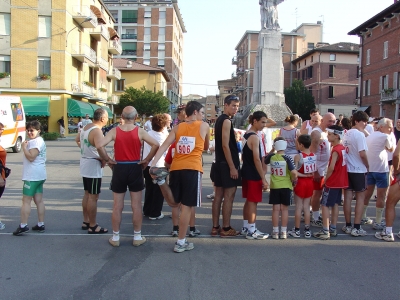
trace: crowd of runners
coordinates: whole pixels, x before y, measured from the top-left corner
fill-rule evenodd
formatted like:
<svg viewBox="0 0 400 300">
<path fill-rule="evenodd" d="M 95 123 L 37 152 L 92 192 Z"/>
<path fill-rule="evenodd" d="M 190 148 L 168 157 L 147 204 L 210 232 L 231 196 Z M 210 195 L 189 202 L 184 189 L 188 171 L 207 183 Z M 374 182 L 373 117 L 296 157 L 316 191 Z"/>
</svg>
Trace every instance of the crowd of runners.
<svg viewBox="0 0 400 300">
<path fill-rule="evenodd" d="M 213 199 L 211 236 L 226 238 L 242 235 L 247 239 L 285 239 L 289 236 L 296 238 L 316 238 L 325 240 L 337 236 L 339 207 L 343 206 L 345 223 L 341 230 L 354 237 L 365 236 L 366 232 L 360 225 L 370 226 L 377 231 L 374 237 L 387 241 L 394 241 L 393 226 L 396 205 L 400 197 L 400 174 L 399 157 L 400 119 L 395 124 L 388 118 L 370 118 L 365 112 L 357 111 L 349 119 L 340 115 L 338 119 L 331 113 L 320 116 L 317 109 L 310 111 L 310 120 L 304 121 L 299 130 L 299 116 L 293 115 L 286 117 L 287 126 L 280 128 L 278 136 L 274 138 L 272 150 L 267 152 L 262 129 L 277 124 L 262 111 L 254 111 L 250 117 L 247 131 L 238 138 L 231 120 L 238 110 L 240 101 L 234 94 L 224 98 L 224 111 L 216 121 L 214 128 L 214 141 L 210 144 L 210 126 L 204 121 L 204 107 L 199 102 L 191 101 L 177 108 L 179 124 L 170 129 L 171 117 L 167 114 L 154 115 L 145 130 L 135 125 L 137 114 L 135 107 L 128 106 L 123 109 L 120 124 L 103 136 L 101 129 L 108 121 L 108 113 L 100 108 L 95 111 L 92 123 L 86 124 L 75 139 L 81 153 L 80 168 L 84 190 L 82 201 L 83 217 L 82 229 L 91 234 L 103 234 L 109 231 L 96 223 L 97 203 L 101 189 L 103 169 L 107 164 L 113 171 L 110 188 L 113 192 L 112 233 L 109 243 L 116 248 L 120 245 L 120 228 L 125 195 L 128 189 L 130 196 L 134 234 L 132 244 L 137 247 L 147 242 L 141 231 L 143 217 L 155 220 L 163 218 L 162 208 L 164 199 L 172 209 L 172 236 L 178 237 L 173 249 L 177 253 L 193 249 L 194 245 L 187 240 L 187 230 L 189 226 L 189 237 L 195 237 L 201 233 L 195 226 L 195 208 L 201 206 L 203 166 L 202 157 L 203 151 L 211 150 L 214 154 L 210 175 L 215 191 L 206 197 Z M 24 155 L 23 176 L 23 195 L 20 226 L 12 234 L 20 235 L 30 230 L 27 224 L 32 199 L 38 208 L 38 223 L 31 230 L 45 232 L 44 217 L 45 207 L 42 199 L 43 185 L 46 179 L 46 146 L 40 135 L 40 124 L 36 121 L 27 124 L 28 141 L 22 147 Z M 256 224 L 257 204 L 268 196 L 272 209 L 272 235 L 258 231 Z M 240 231 L 231 227 L 232 207 L 236 192 L 240 185 L 245 202 L 243 208 L 243 225 Z M 0 147 L 1 176 L 0 193 L 4 191 L 5 181 L 6 152 Z M 367 207 L 376 187 L 376 207 L 374 220 L 367 216 Z M 293 202 L 295 206 L 295 223 L 293 229 L 288 230 L 289 207 Z M 106 146 L 113 141 L 113 153 L 107 153 Z M 142 192 L 145 186 L 145 202 L 142 208 Z M 266 179 L 266 171 L 270 171 L 270 183 Z M 356 201 L 352 219 L 352 200 Z M 310 227 L 320 227 L 313 233 Z M 6 226 L 0 221 L 0 230 Z M 0 134 L 4 127 L 0 122 Z M 299 228 L 304 220 L 304 229 Z"/>
</svg>

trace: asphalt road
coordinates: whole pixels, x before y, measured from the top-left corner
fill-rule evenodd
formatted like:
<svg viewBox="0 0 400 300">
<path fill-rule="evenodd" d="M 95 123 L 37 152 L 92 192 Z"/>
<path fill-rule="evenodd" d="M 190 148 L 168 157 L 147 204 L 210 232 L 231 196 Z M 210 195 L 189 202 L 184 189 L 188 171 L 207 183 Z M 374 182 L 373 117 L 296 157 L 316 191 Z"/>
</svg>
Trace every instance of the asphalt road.
<svg viewBox="0 0 400 300">
<path fill-rule="evenodd" d="M 0 234 L 0 299 L 220 299 L 400 299 L 400 238 L 393 243 L 379 241 L 373 237 L 374 231 L 370 226 L 364 226 L 369 236 L 356 238 L 343 234 L 328 241 L 313 239 L 299 239 L 251 241 L 241 237 L 229 239 L 211 238 L 211 201 L 204 197 L 213 190 L 208 176 L 212 157 L 204 154 L 205 172 L 203 183 L 203 206 L 197 209 L 197 227 L 203 233 L 198 237 L 189 239 L 196 245 L 194 250 L 178 254 L 172 251 L 176 239 L 169 236 L 172 227 L 169 207 L 164 205 L 165 218 L 154 222 L 144 218 L 142 232 L 148 238 L 148 242 L 138 248 L 131 245 L 133 231 L 129 203 L 126 199 L 121 229 L 122 239 L 120 248 L 112 248 L 107 241 L 110 235 L 89 235 L 80 229 L 82 218 L 81 208 L 82 184 L 79 172 L 79 151 L 72 139 L 47 142 L 47 166 L 48 178 L 44 187 L 44 199 L 46 206 L 46 233 L 29 233 L 16 237 L 10 233 L 18 227 L 21 195 L 22 154 L 8 153 L 7 166 L 13 170 L 0 203 L 0 217 L 7 227 Z M 103 181 L 103 187 L 98 206 L 98 224 L 111 230 L 112 194 L 108 188 L 111 177 L 110 169 L 106 169 Z M 261 231 L 268 232 L 272 231 L 271 216 L 271 207 L 268 203 L 268 193 L 264 193 L 264 203 L 259 205 L 257 226 Z M 242 201 L 240 188 L 236 195 L 231 225 L 237 230 L 242 226 Z M 33 226 L 37 220 L 34 204 L 28 226 Z M 398 207 L 394 230 L 398 232 L 400 228 L 400 210 Z M 369 215 L 373 218 L 375 202 L 371 201 Z M 294 224 L 293 210 L 291 206 L 289 228 Z M 341 210 L 338 228 L 343 225 L 343 214 Z"/>
</svg>

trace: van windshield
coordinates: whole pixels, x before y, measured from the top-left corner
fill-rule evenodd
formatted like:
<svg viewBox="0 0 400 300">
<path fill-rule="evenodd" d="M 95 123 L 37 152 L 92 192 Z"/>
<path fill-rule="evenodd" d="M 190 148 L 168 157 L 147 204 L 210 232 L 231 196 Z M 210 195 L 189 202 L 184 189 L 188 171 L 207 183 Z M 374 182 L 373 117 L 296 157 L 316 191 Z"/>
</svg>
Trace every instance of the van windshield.
<svg viewBox="0 0 400 300">
<path fill-rule="evenodd" d="M 22 121 L 24 119 L 22 110 L 21 103 L 11 103 L 11 109 L 14 121 Z"/>
</svg>

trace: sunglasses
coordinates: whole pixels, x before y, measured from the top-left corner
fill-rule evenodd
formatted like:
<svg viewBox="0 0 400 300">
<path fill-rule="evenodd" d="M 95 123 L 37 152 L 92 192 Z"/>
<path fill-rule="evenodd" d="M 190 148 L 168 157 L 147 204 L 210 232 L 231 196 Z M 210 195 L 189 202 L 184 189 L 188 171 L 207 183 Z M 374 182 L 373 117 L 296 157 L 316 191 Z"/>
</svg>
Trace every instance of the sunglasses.
<svg viewBox="0 0 400 300">
<path fill-rule="evenodd" d="M 238 100 L 240 99 L 236 96 L 230 96 L 230 97 L 226 99 L 226 101 L 233 100 Z"/>
</svg>

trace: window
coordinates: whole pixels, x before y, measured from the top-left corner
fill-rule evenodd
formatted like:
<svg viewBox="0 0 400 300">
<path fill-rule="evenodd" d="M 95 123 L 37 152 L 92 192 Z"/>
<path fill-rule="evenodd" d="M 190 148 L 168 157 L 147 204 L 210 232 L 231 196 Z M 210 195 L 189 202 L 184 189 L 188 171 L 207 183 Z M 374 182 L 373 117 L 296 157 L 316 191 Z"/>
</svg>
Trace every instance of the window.
<svg viewBox="0 0 400 300">
<path fill-rule="evenodd" d="M 356 100 L 359 96 L 359 88 L 357 87 L 356 86 L 355 92 L 356 92 L 355 94 Z"/>
<path fill-rule="evenodd" d="M 332 78 L 333 78 L 335 74 L 334 75 L 335 71 L 334 73 L 335 67 L 335 65 L 329 65 L 329 77 Z"/>
<path fill-rule="evenodd" d="M 38 37 L 51 37 L 51 17 L 41 16 L 39 16 L 39 30 Z"/>
<path fill-rule="evenodd" d="M 336 61 L 336 54 L 330 54 L 330 61 Z"/>
<path fill-rule="evenodd" d="M 357 56 L 357 62 L 361 61 L 360 60 L 360 58 L 358 54 Z"/>
<path fill-rule="evenodd" d="M 388 41 L 385 41 L 384 44 L 383 55 L 383 59 L 389 58 L 388 57 Z"/>
<path fill-rule="evenodd" d="M 308 78 L 313 78 L 313 66 L 309 66 L 311 67 L 308 67 Z"/>
<path fill-rule="evenodd" d="M 137 45 L 137 43 L 135 42 L 125 42 L 123 43 L 122 44 L 122 55 L 136 55 Z"/>
<path fill-rule="evenodd" d="M 137 10 L 122 10 L 122 23 L 137 23 Z"/>
<path fill-rule="evenodd" d="M 313 56 L 311 56 L 311 62 L 313 62 Z"/>
<path fill-rule="evenodd" d="M 148 27 L 144 28 L 144 35 L 150 35 L 151 33 L 151 27 Z"/>
<path fill-rule="evenodd" d="M 308 89 L 309 92 L 312 96 L 312 88 L 311 85 Z"/>
<path fill-rule="evenodd" d="M 38 60 L 38 75 L 43 74 L 51 75 L 51 61 L 49 57 L 39 57 Z"/>
<path fill-rule="evenodd" d="M 144 14 L 144 18 L 151 18 L 151 11 L 145 11 Z"/>
<path fill-rule="evenodd" d="M 159 27 L 159 33 L 160 37 L 161 35 L 165 35 L 165 27 Z"/>
<path fill-rule="evenodd" d="M 165 65 L 165 63 L 164 59 L 158 59 L 158 67 L 164 67 Z"/>
<path fill-rule="evenodd" d="M 387 75 L 383 76 L 381 76 L 380 79 L 379 87 L 380 91 L 388 89 L 388 86 L 389 76 Z"/>
<path fill-rule="evenodd" d="M 394 72 L 393 77 L 393 89 L 399 89 L 400 87 L 400 72 Z"/>
<path fill-rule="evenodd" d="M 356 78 L 359 78 L 359 66 L 357 66 L 356 71 Z"/>
<path fill-rule="evenodd" d="M 328 98 L 334 98 L 334 87 L 333 86 L 329 86 L 329 93 Z"/>
<path fill-rule="evenodd" d="M 366 65 L 370 65 L 370 49 L 367 49 L 366 54 Z"/>
<path fill-rule="evenodd" d="M 159 14 L 159 19 L 166 19 L 166 12 L 164 11 L 160 11 Z"/>
<path fill-rule="evenodd" d="M 307 45 L 308 50 L 313 50 L 314 48 L 314 43 L 308 43 L 308 47 Z"/>
<path fill-rule="evenodd" d="M 125 79 L 119 79 L 121 80 L 116 80 L 115 83 L 115 90 L 118 91 L 124 91 L 125 89 Z"/>
<path fill-rule="evenodd" d="M 145 43 L 144 46 L 144 50 L 150 50 L 150 46 L 151 47 L 150 43 Z"/>
<path fill-rule="evenodd" d="M 306 59 L 304 62 L 305 67 L 307 63 L 306 64 Z"/>
<path fill-rule="evenodd" d="M 4 72 L 11 73 L 10 68 L 10 56 L 0 56 L 0 73 L 6 73 Z"/>
<path fill-rule="evenodd" d="M 370 79 L 365 81 L 364 82 L 364 87 L 363 96 L 368 96 L 370 95 L 370 91 L 371 81 Z"/>
<path fill-rule="evenodd" d="M 0 35 L 10 35 L 10 14 L 2 13 L 0 13 Z"/>
<path fill-rule="evenodd" d="M 207 110 L 211 110 L 210 106 L 209 108 L 208 106 Z"/>
<path fill-rule="evenodd" d="M 148 65 L 150 65 L 150 59 L 144 59 L 143 62 L 143 64 Z"/>
<path fill-rule="evenodd" d="M 165 44 L 163 43 L 159 43 L 158 46 L 158 50 L 165 50 Z"/>
<path fill-rule="evenodd" d="M 334 109 L 328 109 L 328 113 L 330 113 L 334 114 Z"/>
</svg>

